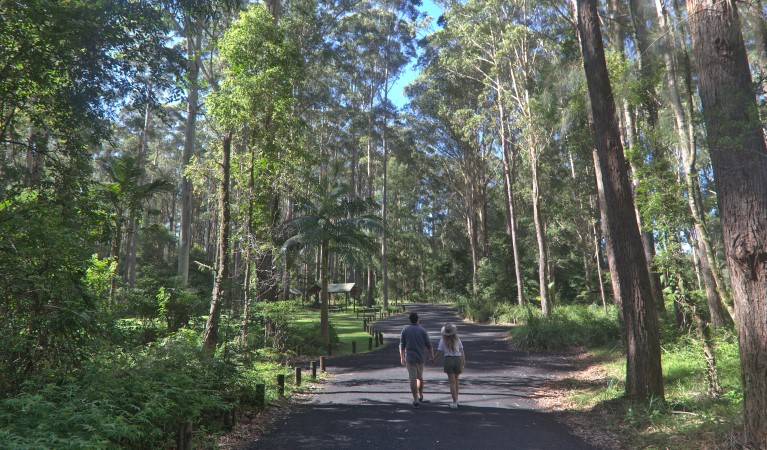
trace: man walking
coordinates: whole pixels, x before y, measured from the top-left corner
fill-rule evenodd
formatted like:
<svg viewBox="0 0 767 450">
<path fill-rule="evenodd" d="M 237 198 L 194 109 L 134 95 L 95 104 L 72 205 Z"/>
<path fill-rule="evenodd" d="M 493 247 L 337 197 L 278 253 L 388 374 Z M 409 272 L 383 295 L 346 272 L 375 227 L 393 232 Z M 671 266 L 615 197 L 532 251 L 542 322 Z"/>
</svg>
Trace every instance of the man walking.
<svg viewBox="0 0 767 450">
<path fill-rule="evenodd" d="M 423 389 L 424 385 L 423 374 L 427 350 L 428 349 L 430 360 L 434 359 L 434 351 L 427 332 L 419 323 L 419 318 L 417 313 L 414 312 L 409 315 L 410 324 L 402 329 L 399 348 L 401 364 L 407 367 L 410 383 L 410 387 L 413 398 L 413 407 L 418 408 L 423 400 Z"/>
</svg>

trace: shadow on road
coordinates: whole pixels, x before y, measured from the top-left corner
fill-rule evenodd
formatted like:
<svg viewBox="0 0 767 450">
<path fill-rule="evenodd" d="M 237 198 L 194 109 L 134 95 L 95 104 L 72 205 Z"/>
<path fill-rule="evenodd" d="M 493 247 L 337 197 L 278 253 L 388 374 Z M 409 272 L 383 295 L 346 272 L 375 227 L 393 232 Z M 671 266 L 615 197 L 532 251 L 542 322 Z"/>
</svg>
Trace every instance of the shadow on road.
<svg viewBox="0 0 767 450">
<path fill-rule="evenodd" d="M 467 367 L 461 378 L 460 409 L 448 409 L 450 398 L 447 380 L 440 363 L 428 365 L 425 374 L 425 402 L 417 409 L 412 407 L 406 371 L 400 364 L 398 350 L 399 332 L 408 322 L 407 313 L 376 321 L 373 326 L 384 335 L 386 344 L 374 351 L 357 355 L 327 358 L 327 369 L 332 375 L 324 382 L 322 390 L 278 424 L 273 432 L 244 447 L 251 449 L 355 448 L 386 449 L 418 448 L 483 449 L 588 449 L 593 448 L 573 434 L 552 415 L 538 410 L 536 387 L 549 380 L 559 371 L 571 368 L 564 361 L 551 356 L 510 350 L 507 339 L 509 327 L 496 325 L 486 326 L 461 321 L 447 305 L 408 305 L 408 309 L 419 313 L 422 325 L 426 328 L 435 347 L 438 341 L 440 328 L 448 321 L 458 324 L 459 335 L 466 348 Z"/>
</svg>

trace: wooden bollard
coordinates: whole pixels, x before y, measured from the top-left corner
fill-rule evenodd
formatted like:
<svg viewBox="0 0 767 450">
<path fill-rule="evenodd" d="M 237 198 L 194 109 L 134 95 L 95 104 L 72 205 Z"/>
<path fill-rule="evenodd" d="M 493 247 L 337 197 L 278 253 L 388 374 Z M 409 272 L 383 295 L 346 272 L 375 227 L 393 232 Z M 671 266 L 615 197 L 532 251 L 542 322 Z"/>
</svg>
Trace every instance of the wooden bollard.
<svg viewBox="0 0 767 450">
<path fill-rule="evenodd" d="M 369 350 L 372 350 L 373 346 L 373 338 L 371 337 L 369 337 L 368 344 L 369 342 L 368 348 L 369 346 Z"/>
<path fill-rule="evenodd" d="M 384 337 L 382 332 L 379 332 L 379 341 L 380 345 L 384 346 Z"/>
<path fill-rule="evenodd" d="M 255 388 L 256 396 L 256 402 L 258 409 L 265 409 L 266 405 L 265 390 L 265 384 L 257 384 Z"/>
<path fill-rule="evenodd" d="M 356 341 L 352 341 L 351 345 L 352 347 L 352 353 L 355 354 L 356 354 Z"/>
<path fill-rule="evenodd" d="M 278 392 L 280 397 L 284 397 L 285 389 L 285 375 L 283 374 L 278 374 L 277 377 Z"/>
<path fill-rule="evenodd" d="M 368 323 L 366 318 L 364 319 L 363 320 L 363 330 L 367 331 Z"/>
<path fill-rule="evenodd" d="M 317 362 L 315 361 L 311 361 L 310 366 L 311 367 L 312 379 L 313 381 L 316 380 L 317 376 Z"/>
<path fill-rule="evenodd" d="M 373 329 L 373 334 L 375 347 L 378 347 L 379 345 L 379 340 L 378 333 L 374 330 Z"/>
<path fill-rule="evenodd" d="M 326 359 L 324 356 L 320 356 L 320 370 L 323 372 L 327 371 L 326 370 Z"/>
<path fill-rule="evenodd" d="M 302 371 L 301 367 L 296 367 L 295 370 L 295 384 L 296 386 L 300 386 L 302 381 Z"/>
</svg>

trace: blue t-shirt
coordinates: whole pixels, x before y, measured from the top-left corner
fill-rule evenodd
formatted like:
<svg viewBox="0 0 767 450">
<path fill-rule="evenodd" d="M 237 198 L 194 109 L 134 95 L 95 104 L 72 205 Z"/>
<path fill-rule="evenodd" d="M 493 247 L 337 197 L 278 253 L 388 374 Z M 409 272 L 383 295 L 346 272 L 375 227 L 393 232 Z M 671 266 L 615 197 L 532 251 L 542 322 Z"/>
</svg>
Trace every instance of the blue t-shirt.
<svg viewBox="0 0 767 450">
<path fill-rule="evenodd" d="M 407 363 L 412 363 L 423 364 L 426 360 L 426 350 L 433 348 L 426 331 L 423 327 L 418 324 L 410 324 L 402 329 L 400 341 L 400 348 L 405 348 L 405 357 Z"/>
</svg>

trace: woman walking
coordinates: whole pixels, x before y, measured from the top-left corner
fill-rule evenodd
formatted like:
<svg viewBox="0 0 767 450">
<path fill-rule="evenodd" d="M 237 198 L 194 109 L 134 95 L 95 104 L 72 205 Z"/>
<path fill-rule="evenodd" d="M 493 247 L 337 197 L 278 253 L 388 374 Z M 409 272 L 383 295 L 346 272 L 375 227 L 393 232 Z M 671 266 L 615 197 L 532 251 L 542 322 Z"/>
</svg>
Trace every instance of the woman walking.
<svg viewBox="0 0 767 450">
<path fill-rule="evenodd" d="M 444 371 L 448 377 L 452 399 L 450 408 L 455 409 L 460 405 L 458 401 L 459 389 L 459 376 L 462 372 L 465 365 L 465 354 L 462 342 L 457 335 L 457 327 L 451 323 L 446 323 L 441 330 L 441 337 L 438 346 L 437 353 L 432 360 L 432 364 L 440 356 L 444 354 Z"/>
</svg>

